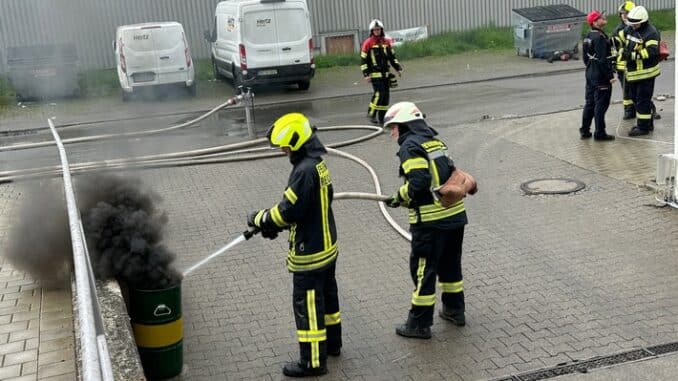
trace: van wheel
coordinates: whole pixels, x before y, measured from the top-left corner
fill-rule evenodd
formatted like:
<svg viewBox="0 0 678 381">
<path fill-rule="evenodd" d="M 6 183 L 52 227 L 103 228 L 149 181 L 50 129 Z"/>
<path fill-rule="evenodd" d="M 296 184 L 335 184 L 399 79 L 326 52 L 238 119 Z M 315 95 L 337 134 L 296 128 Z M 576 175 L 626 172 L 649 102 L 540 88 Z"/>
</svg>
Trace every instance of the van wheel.
<svg viewBox="0 0 678 381">
<path fill-rule="evenodd" d="M 310 87 L 310 81 L 306 80 L 308 81 L 298 81 L 297 83 L 299 90 L 304 90 L 304 91 L 309 89 Z"/>
<path fill-rule="evenodd" d="M 218 67 L 216 62 L 213 57 L 212 60 L 212 66 L 214 78 L 217 80 L 223 80 L 224 78 L 224 76 L 218 71 Z"/>
<path fill-rule="evenodd" d="M 187 86 L 186 88 L 188 95 L 192 96 L 190 97 L 195 97 L 197 92 L 197 87 L 195 81 L 191 86 Z"/>
</svg>

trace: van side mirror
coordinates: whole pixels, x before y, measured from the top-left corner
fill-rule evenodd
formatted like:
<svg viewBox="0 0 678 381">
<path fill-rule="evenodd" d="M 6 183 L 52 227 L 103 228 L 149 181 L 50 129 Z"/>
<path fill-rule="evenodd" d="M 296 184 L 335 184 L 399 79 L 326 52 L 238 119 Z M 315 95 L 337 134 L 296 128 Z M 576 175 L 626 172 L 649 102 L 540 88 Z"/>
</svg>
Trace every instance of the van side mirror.
<svg viewBox="0 0 678 381">
<path fill-rule="evenodd" d="M 214 39 L 211 32 L 209 30 L 205 30 L 203 35 L 205 40 L 210 43 L 214 42 Z"/>
</svg>

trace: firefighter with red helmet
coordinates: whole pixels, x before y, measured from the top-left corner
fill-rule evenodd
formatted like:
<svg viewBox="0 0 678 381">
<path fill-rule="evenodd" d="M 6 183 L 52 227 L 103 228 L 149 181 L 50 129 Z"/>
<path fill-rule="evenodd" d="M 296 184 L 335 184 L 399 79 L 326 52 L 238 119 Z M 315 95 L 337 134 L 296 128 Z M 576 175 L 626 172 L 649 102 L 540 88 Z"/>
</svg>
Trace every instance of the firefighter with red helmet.
<svg viewBox="0 0 678 381">
<path fill-rule="evenodd" d="M 300 349 L 300 360 L 284 365 L 283 372 L 286 376 L 295 377 L 319 376 L 327 373 L 326 359 L 328 355 L 339 356 L 342 344 L 340 313 L 335 268 L 338 252 L 336 227 L 332 211 L 333 189 L 330 173 L 322 157 L 327 151 L 316 135 L 308 119 L 301 113 L 290 113 L 279 118 L 268 131 L 268 139 L 271 145 L 282 149 L 288 156 L 293 168 L 281 201 L 270 208 L 253 212 L 248 218 L 248 225 L 259 229 L 264 237 L 274 239 L 282 229 L 290 229 L 287 269 L 293 273 L 293 306 Z"/>
<path fill-rule="evenodd" d="M 464 201 L 460 200 L 448 206 L 443 206 L 432 191 L 446 182 L 456 169 L 448 155 L 446 144 L 436 138 L 437 133 L 424 119 L 423 114 L 413 102 L 399 102 L 390 107 L 386 114 L 384 128 L 391 128 L 391 135 L 400 145 L 398 154 L 400 161 L 399 172 L 406 182 L 385 202 L 388 207 L 408 206 L 411 237 L 410 272 L 415 288 L 411 297 L 411 305 L 406 322 L 396 327 L 396 333 L 403 337 L 431 339 L 431 328 L 436 297 L 435 288 L 436 276 L 440 283 L 443 307 L 438 316 L 458 326 L 465 326 L 465 305 L 461 262 L 464 227 L 467 223 Z"/>
<path fill-rule="evenodd" d="M 368 112 L 368 116 L 373 123 L 383 124 L 385 114 L 388 109 L 390 94 L 390 87 L 396 83 L 392 73 L 389 71 L 392 66 L 397 72 L 399 76 L 402 75 L 403 69 L 396 57 L 391 40 L 384 36 L 384 27 L 382 21 L 375 19 L 369 25 L 370 33 L 369 37 L 363 42 L 361 49 L 361 69 L 363 76 L 366 81 L 371 82 L 374 92 L 369 105 Z"/>
</svg>

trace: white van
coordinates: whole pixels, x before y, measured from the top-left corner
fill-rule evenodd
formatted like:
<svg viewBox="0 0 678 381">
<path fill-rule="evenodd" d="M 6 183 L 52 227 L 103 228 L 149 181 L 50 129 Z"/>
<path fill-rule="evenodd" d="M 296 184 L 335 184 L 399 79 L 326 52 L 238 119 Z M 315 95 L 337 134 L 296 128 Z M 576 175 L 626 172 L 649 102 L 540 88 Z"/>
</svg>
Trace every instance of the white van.
<svg viewBox="0 0 678 381">
<path fill-rule="evenodd" d="M 123 100 L 128 100 L 134 90 L 141 87 L 171 84 L 183 84 L 191 94 L 195 94 L 195 73 L 190 51 L 182 25 L 177 22 L 159 22 L 119 26 L 117 30 L 114 45 L 118 75 L 123 94 Z"/>
<path fill-rule="evenodd" d="M 313 44 L 309 11 L 305 0 L 228 0 L 217 3 L 213 29 L 205 32 L 205 37 L 211 44 L 211 56 L 215 78 L 220 79 L 226 77 L 232 79 L 234 86 L 279 83 L 297 84 L 301 90 L 307 90 L 316 70 L 313 60 Z"/>
</svg>

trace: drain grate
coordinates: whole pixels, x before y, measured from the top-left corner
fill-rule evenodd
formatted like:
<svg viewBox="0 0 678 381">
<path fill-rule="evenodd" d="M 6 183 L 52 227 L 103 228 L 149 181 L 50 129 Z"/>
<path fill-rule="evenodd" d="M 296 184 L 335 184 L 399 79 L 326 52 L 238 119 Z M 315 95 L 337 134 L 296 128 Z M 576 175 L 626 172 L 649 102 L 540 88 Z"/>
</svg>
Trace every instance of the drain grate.
<svg viewBox="0 0 678 381">
<path fill-rule="evenodd" d="M 674 352 L 678 352 L 678 342 L 673 342 L 654 346 L 606 356 L 595 357 L 588 360 L 580 361 L 576 360 L 571 363 L 564 364 L 549 368 L 541 369 L 507 377 L 502 378 L 494 381 L 535 381 L 547 379 L 573 373 L 587 373 L 588 370 L 635 361 L 660 355 Z"/>
<path fill-rule="evenodd" d="M 671 343 L 654 346 L 646 348 L 647 350 L 656 355 L 660 355 L 668 353 L 677 352 L 678 352 L 678 342 L 673 342 L 675 343 Z"/>
</svg>

